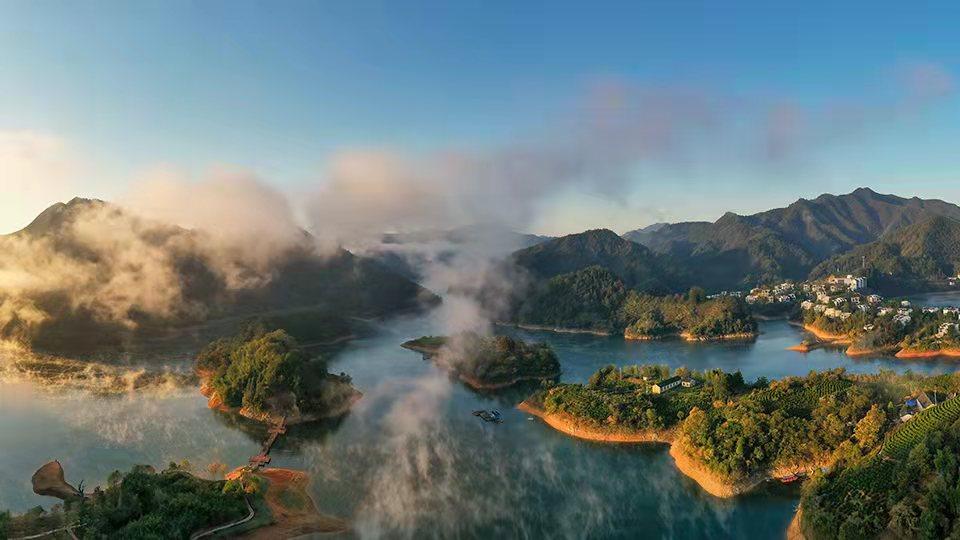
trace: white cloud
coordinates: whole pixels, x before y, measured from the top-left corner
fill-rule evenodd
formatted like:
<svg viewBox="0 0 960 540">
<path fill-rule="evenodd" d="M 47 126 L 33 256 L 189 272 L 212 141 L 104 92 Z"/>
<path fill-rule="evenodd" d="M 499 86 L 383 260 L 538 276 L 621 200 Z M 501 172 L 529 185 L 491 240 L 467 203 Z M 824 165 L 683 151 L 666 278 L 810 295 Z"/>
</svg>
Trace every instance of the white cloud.
<svg viewBox="0 0 960 540">
<path fill-rule="evenodd" d="M 83 160 L 75 150 L 62 138 L 46 133 L 28 130 L 0 130 L 0 234 L 15 231 L 25 226 L 41 211 L 55 202 L 69 199 L 76 195 L 78 190 L 77 179 L 84 169 Z"/>
</svg>

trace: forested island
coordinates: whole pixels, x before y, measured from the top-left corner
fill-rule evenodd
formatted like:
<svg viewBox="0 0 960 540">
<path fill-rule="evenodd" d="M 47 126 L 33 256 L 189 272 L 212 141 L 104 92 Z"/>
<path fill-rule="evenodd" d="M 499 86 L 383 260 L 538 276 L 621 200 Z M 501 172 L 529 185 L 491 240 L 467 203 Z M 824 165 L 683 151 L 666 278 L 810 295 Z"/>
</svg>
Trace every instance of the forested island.
<svg viewBox="0 0 960 540">
<path fill-rule="evenodd" d="M 870 459 L 886 448 L 891 438 L 915 431 L 942 430 L 960 417 L 960 401 L 953 397 L 960 388 L 960 375 L 924 377 L 883 372 L 873 375 L 853 375 L 839 369 L 769 382 L 762 378 L 748 385 L 740 374 L 718 371 L 698 373 L 681 368 L 673 373 L 665 366 L 606 367 L 595 373 L 586 384 L 560 384 L 538 392 L 522 403 L 521 409 L 541 416 L 550 426 L 579 438 L 616 442 L 662 442 L 671 444 L 671 453 L 679 469 L 715 496 L 735 496 L 771 478 L 796 478 L 807 473 L 815 478 L 830 478 L 849 465 Z M 929 425 L 927 418 L 944 416 L 945 420 Z M 920 439 L 911 439 L 910 448 Z"/>
<path fill-rule="evenodd" d="M 529 343 L 506 336 L 484 336 L 474 332 L 463 332 L 449 337 L 426 336 L 403 343 L 402 347 L 419 352 L 449 370 L 466 384 L 475 389 L 498 389 L 508 387 L 524 381 L 553 380 L 560 374 L 560 366 L 557 356 L 549 345 L 542 343 Z"/>
<path fill-rule="evenodd" d="M 678 336 L 691 341 L 701 341 L 756 337 L 757 324 L 744 303 L 740 298 L 730 296 L 707 298 L 703 290 L 695 287 L 685 294 L 658 296 L 628 288 L 615 274 L 600 266 L 593 266 L 582 270 L 556 276 L 530 291 L 528 296 L 519 302 L 510 321 L 525 327 L 587 331 L 605 334 L 621 334 L 628 339 L 657 339 Z"/>
<path fill-rule="evenodd" d="M 195 367 L 203 382 L 201 390 L 209 399 L 211 408 L 233 411 L 257 421 L 276 423 L 283 419 L 288 424 L 303 422 L 344 415 L 361 396 L 360 392 L 351 386 L 351 378 L 345 374 L 335 375 L 328 372 L 326 362 L 321 358 L 310 358 L 293 337 L 283 330 L 268 331 L 262 324 L 250 324 L 235 336 L 216 340 L 203 349 L 197 356 Z"/>
</svg>

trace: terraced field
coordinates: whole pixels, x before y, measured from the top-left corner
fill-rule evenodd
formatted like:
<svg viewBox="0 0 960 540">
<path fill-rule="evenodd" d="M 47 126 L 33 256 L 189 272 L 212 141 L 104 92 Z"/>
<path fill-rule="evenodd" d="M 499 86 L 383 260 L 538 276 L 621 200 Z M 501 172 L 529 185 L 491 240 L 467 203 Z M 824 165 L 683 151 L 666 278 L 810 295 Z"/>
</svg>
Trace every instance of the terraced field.
<svg viewBox="0 0 960 540">
<path fill-rule="evenodd" d="M 822 381 L 815 385 L 801 388 L 792 388 L 788 390 L 776 389 L 763 390 L 755 399 L 768 408 L 778 408 L 786 410 L 791 415 L 803 415 L 816 407 L 819 400 L 823 397 L 844 391 L 852 386 L 851 381 L 840 379 L 831 379 Z"/>
<path fill-rule="evenodd" d="M 895 462 L 905 459 L 913 448 L 930 432 L 945 429 L 960 418 L 960 396 L 946 401 L 936 406 L 923 411 L 907 422 L 895 429 L 886 439 L 879 453 L 871 458 L 862 466 L 845 470 L 831 489 L 836 493 L 852 493 L 867 500 L 875 493 L 883 493 L 891 487 Z"/>
<path fill-rule="evenodd" d="M 944 429 L 960 418 L 960 396 L 948 400 L 934 407 L 924 410 L 890 434 L 885 442 L 881 451 L 881 455 L 895 459 L 904 459 L 912 448 L 923 439 L 926 434 L 934 430 Z"/>
</svg>

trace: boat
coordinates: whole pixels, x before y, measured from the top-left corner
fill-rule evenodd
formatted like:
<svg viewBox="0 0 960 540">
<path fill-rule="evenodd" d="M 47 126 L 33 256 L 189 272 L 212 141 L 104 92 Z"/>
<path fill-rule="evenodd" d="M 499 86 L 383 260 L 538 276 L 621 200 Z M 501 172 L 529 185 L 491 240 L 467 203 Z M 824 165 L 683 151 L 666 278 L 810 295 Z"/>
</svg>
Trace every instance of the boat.
<svg viewBox="0 0 960 540">
<path fill-rule="evenodd" d="M 779 478 L 778 479 L 781 483 L 785 484 L 789 484 L 794 482 L 800 479 L 800 476 L 796 474 L 791 474 L 791 475 Z"/>
<path fill-rule="evenodd" d="M 486 422 L 499 423 L 503 422 L 502 416 L 500 412 L 496 410 L 491 411 L 483 410 L 473 410 L 473 415 L 478 417 Z"/>
</svg>

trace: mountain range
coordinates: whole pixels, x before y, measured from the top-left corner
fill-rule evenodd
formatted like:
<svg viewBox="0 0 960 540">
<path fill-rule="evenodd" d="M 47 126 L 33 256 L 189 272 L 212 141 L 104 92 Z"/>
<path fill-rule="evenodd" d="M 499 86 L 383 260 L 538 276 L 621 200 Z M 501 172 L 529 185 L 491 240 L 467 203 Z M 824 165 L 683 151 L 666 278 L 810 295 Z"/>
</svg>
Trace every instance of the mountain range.
<svg viewBox="0 0 960 540">
<path fill-rule="evenodd" d="M 858 246 L 849 251 L 825 260 L 812 270 L 811 277 L 818 278 L 831 274 L 865 273 L 872 288 L 887 294 L 899 294 L 925 291 L 948 277 L 957 276 L 960 271 L 960 222 L 942 215 L 936 215 L 892 232 L 873 242 Z"/>
<path fill-rule="evenodd" d="M 620 236 L 608 229 L 596 229 L 545 241 L 515 252 L 508 259 L 508 263 L 523 270 L 535 281 L 543 280 L 597 266 L 612 272 L 629 288 L 655 292 L 668 292 L 684 286 L 687 280 L 682 269 L 678 268 L 667 256 L 655 253 L 645 246 Z"/>
<path fill-rule="evenodd" d="M 879 194 L 867 188 L 860 188 L 846 195 L 825 194 L 811 200 L 801 199 L 785 207 L 745 216 L 728 212 L 715 222 L 692 222 L 656 225 L 628 232 L 623 237 L 648 247 L 653 254 L 689 271 L 690 282 L 712 290 L 742 288 L 783 279 L 805 279 L 820 265 L 832 257 L 844 254 L 858 247 L 887 239 L 894 239 L 897 232 L 917 224 L 915 232 L 927 236 L 936 235 L 938 227 L 960 220 L 960 207 L 944 201 Z M 940 266 L 945 272 L 953 261 L 942 260 Z M 845 262 L 843 267 L 850 271 L 858 269 Z M 932 257 L 941 258 L 947 253 L 941 252 Z M 931 237 L 930 245 L 938 241 Z"/>
</svg>

